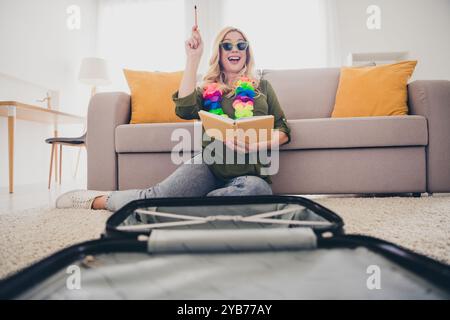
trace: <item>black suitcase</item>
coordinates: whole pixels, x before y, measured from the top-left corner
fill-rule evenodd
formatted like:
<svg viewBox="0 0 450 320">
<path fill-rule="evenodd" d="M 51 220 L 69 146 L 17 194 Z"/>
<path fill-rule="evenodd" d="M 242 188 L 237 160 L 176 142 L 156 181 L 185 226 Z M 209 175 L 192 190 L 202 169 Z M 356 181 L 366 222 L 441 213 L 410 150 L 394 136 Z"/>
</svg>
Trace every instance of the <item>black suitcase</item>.
<svg viewBox="0 0 450 320">
<path fill-rule="evenodd" d="M 166 198 L 138 200 L 127 204 L 108 219 L 105 231 L 101 239 L 82 243 L 63 250 L 2 281 L 0 285 L 0 297 L 4 299 L 389 299 L 450 299 L 450 267 L 444 264 L 391 243 L 371 237 L 359 235 L 345 235 L 343 231 L 344 222 L 337 214 L 315 202 L 299 196 L 248 196 L 240 197 Z"/>
</svg>

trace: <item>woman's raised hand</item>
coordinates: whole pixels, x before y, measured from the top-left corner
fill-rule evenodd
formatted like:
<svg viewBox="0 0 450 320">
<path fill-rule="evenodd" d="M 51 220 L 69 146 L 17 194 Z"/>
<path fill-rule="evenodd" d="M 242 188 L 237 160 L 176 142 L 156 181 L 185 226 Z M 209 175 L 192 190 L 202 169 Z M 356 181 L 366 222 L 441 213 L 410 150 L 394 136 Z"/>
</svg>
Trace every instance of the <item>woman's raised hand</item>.
<svg viewBox="0 0 450 320">
<path fill-rule="evenodd" d="M 187 40 L 185 42 L 185 48 L 188 60 L 189 59 L 191 59 L 195 61 L 195 62 L 199 62 L 201 58 L 203 51 L 203 41 L 202 41 L 200 33 L 198 29 L 198 26 L 194 25 L 192 29 L 191 37 Z"/>
</svg>

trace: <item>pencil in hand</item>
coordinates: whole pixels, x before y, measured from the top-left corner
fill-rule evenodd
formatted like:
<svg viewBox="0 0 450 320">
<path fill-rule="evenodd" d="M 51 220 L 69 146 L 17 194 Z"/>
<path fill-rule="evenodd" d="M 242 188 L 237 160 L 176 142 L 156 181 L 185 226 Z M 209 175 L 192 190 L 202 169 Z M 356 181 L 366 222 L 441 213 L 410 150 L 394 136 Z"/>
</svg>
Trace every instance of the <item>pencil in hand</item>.
<svg viewBox="0 0 450 320">
<path fill-rule="evenodd" d="M 198 20 L 197 11 L 197 7 L 195 4 L 194 8 L 195 14 L 195 30 L 199 29 L 198 28 Z"/>
</svg>

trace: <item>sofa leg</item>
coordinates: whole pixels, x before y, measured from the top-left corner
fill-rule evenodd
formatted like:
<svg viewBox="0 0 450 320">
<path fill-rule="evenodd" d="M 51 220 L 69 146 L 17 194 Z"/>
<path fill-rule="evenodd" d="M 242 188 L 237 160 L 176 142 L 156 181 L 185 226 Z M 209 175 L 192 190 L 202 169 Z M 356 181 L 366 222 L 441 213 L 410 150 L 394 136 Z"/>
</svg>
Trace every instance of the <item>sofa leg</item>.
<svg viewBox="0 0 450 320">
<path fill-rule="evenodd" d="M 420 198 L 421 197 L 421 193 L 412 193 L 412 196 L 416 198 Z"/>
</svg>

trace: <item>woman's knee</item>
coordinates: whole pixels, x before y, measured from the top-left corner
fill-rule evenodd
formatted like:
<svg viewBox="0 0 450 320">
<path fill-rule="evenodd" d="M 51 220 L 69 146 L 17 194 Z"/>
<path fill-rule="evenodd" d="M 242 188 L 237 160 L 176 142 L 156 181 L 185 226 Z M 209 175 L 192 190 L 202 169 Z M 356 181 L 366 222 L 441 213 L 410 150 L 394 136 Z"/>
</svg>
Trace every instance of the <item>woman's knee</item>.
<svg viewBox="0 0 450 320">
<path fill-rule="evenodd" d="M 269 184 L 263 179 L 259 177 L 255 176 L 241 176 L 236 178 L 235 178 L 231 185 L 231 186 L 239 189 L 239 195 L 273 195 L 272 190 Z"/>
<path fill-rule="evenodd" d="M 263 179 L 259 177 L 255 176 L 245 176 L 244 179 L 244 185 L 243 189 L 250 195 L 272 195 L 273 193 L 270 185 Z"/>
<path fill-rule="evenodd" d="M 162 181 L 155 185 L 143 191 L 141 198 L 170 197 L 198 197 L 206 195 L 210 191 L 215 189 L 217 183 L 216 178 L 205 163 L 198 162 L 201 157 L 201 153 L 177 168 L 172 174 Z"/>
<path fill-rule="evenodd" d="M 231 182 L 227 183 L 225 187 L 214 190 L 208 193 L 207 196 L 241 196 L 264 195 L 272 195 L 272 190 L 269 184 L 264 180 L 256 176 L 241 176 L 235 178 L 231 180 Z"/>
</svg>

